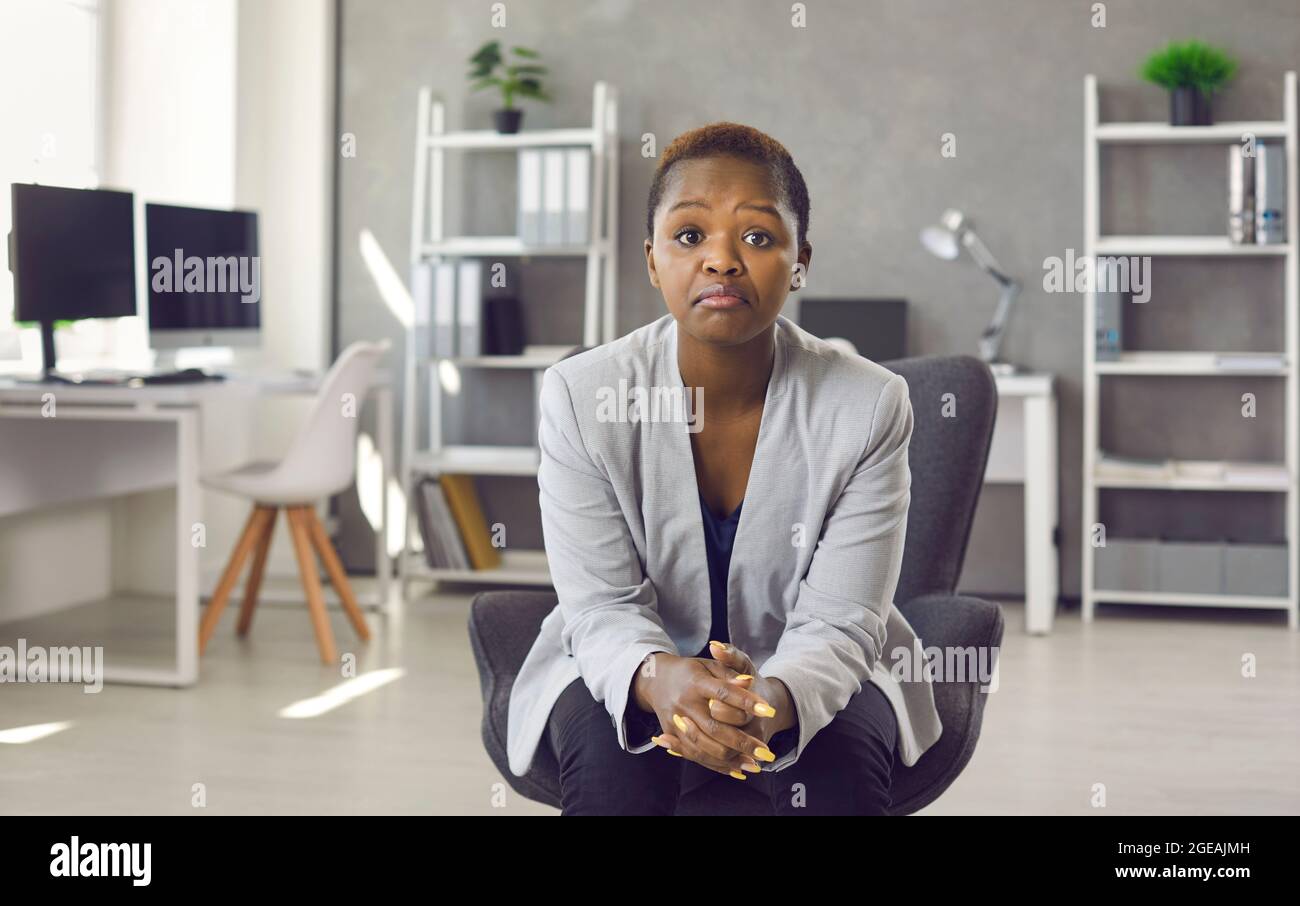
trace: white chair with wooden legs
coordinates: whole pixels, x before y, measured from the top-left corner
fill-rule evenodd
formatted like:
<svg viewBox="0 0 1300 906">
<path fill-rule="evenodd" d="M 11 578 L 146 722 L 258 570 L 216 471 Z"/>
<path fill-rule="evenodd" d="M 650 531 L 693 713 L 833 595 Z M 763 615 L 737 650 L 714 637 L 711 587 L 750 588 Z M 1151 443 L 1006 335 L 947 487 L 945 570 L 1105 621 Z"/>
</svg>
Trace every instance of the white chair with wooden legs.
<svg viewBox="0 0 1300 906">
<path fill-rule="evenodd" d="M 357 342 L 345 349 L 321 383 L 311 414 L 280 463 L 254 463 L 226 473 L 202 479 L 206 486 L 253 500 L 253 509 L 201 620 L 199 636 L 200 655 L 205 651 L 249 554 L 253 555 L 253 566 L 246 585 L 236 629 L 241 638 L 249 632 L 278 512 L 284 508 L 322 661 L 330 665 L 337 661 L 337 651 L 324 603 L 315 550 L 359 638 L 367 641 L 371 635 L 342 566 L 314 507 L 317 502 L 349 487 L 354 482 L 357 419 L 375 368 L 390 345 L 387 340 L 377 343 Z"/>
</svg>

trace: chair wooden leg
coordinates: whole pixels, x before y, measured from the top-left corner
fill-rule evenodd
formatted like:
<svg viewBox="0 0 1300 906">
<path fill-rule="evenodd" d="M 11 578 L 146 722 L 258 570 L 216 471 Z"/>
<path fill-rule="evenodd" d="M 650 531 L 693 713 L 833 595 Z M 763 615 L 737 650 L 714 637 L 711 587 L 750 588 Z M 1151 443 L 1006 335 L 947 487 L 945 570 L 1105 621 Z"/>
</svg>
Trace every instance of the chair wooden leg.
<svg viewBox="0 0 1300 906">
<path fill-rule="evenodd" d="M 201 621 L 199 636 L 199 651 L 201 656 L 214 632 L 230 594 L 246 559 L 258 540 L 270 513 L 266 508 L 260 506 L 253 508 L 242 534 L 233 551 L 229 561 Z"/>
<path fill-rule="evenodd" d="M 346 574 L 334 548 L 314 508 L 308 507 L 303 511 L 310 528 L 312 537 L 331 582 L 339 596 L 345 611 L 359 637 L 367 642 L 370 638 L 370 631 L 354 595 Z"/>
<path fill-rule="evenodd" d="M 256 605 L 266 562 L 273 536 L 278 513 L 278 507 L 264 507 L 270 512 L 257 542 L 251 572 L 247 582 L 236 629 L 237 635 L 243 637 L 248 634 Z"/>
<path fill-rule="evenodd" d="M 308 507 L 294 506 L 286 508 L 286 516 L 289 522 L 304 590 L 306 594 L 310 614 L 317 638 L 322 661 L 331 665 L 337 663 L 337 652 L 324 603 L 316 559 L 312 551 L 309 522 L 305 512 Z"/>
</svg>

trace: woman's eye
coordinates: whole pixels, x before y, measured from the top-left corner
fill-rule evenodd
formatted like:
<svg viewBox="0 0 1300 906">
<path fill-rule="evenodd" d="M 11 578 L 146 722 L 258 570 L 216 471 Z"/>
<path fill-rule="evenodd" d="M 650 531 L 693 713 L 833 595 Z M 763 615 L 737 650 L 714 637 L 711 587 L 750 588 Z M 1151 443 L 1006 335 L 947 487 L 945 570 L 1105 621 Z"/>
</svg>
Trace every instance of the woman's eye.
<svg viewBox="0 0 1300 906">
<path fill-rule="evenodd" d="M 698 235 L 700 231 L 693 229 L 686 229 L 678 232 L 674 238 L 680 242 L 683 236 L 690 234 Z M 695 243 L 687 242 L 686 245 L 694 245 Z"/>
</svg>

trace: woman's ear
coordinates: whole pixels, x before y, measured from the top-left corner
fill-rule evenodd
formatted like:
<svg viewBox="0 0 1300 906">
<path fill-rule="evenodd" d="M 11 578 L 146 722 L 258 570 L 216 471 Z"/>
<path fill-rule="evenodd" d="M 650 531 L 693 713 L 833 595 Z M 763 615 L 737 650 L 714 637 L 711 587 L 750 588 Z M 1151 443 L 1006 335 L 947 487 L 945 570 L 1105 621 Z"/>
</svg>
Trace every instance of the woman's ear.
<svg viewBox="0 0 1300 906">
<path fill-rule="evenodd" d="M 659 288 L 660 285 L 657 277 L 657 273 L 654 261 L 652 240 L 647 238 L 644 243 L 644 250 L 646 258 L 648 275 L 652 286 Z"/>
</svg>

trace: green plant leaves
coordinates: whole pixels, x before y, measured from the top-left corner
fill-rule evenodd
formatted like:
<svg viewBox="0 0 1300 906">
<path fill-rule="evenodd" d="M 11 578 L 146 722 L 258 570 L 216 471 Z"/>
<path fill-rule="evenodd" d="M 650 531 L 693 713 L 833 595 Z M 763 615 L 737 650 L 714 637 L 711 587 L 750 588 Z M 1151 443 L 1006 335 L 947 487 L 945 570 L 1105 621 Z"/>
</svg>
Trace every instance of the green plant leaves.
<svg viewBox="0 0 1300 906">
<path fill-rule="evenodd" d="M 533 63 L 506 64 L 502 55 L 499 41 L 490 41 L 482 45 L 469 60 L 474 68 L 466 75 L 472 82 L 470 89 L 476 91 L 495 86 L 501 91 L 504 109 L 511 109 L 515 96 L 547 101 L 552 100 L 541 87 L 540 80 L 536 77 L 548 73 L 547 67 Z M 533 60 L 541 59 L 538 51 L 515 45 L 512 50 L 517 57 Z M 495 74 L 499 69 L 501 74 Z"/>
<path fill-rule="evenodd" d="M 1208 95 L 1219 89 L 1236 73 L 1238 62 L 1223 50 L 1194 39 L 1181 42 L 1171 42 L 1164 48 L 1150 55 L 1140 69 L 1141 78 L 1170 90 L 1182 87 L 1193 87 Z"/>
</svg>

